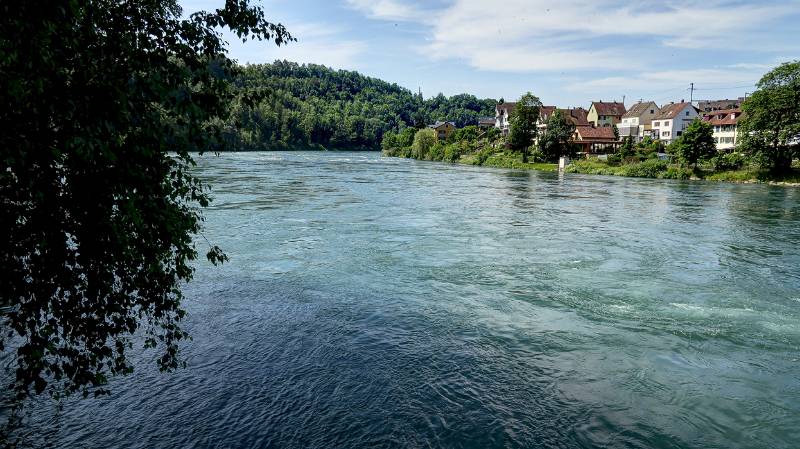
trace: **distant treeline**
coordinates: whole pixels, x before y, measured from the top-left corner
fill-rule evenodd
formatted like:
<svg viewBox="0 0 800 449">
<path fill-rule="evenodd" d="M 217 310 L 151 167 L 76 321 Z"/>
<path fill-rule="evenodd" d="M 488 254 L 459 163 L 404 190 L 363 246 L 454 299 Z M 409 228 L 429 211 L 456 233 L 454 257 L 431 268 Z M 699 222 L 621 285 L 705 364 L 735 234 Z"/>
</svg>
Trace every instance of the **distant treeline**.
<svg viewBox="0 0 800 449">
<path fill-rule="evenodd" d="M 407 127 L 422 127 L 437 120 L 454 121 L 458 127 L 476 124 L 479 116 L 494 116 L 495 99 L 479 99 L 472 95 L 464 94 L 446 97 L 442 94 L 426 99 L 398 85 L 362 75 L 354 71 L 334 70 L 321 65 L 277 61 L 271 64 L 247 65 L 235 83 L 236 88 L 244 92 L 263 92 L 259 99 L 253 103 L 240 99 L 233 106 L 227 129 L 234 148 L 242 150 L 309 149 L 361 149 L 378 150 L 384 134 L 389 131 L 399 131 Z"/>
</svg>

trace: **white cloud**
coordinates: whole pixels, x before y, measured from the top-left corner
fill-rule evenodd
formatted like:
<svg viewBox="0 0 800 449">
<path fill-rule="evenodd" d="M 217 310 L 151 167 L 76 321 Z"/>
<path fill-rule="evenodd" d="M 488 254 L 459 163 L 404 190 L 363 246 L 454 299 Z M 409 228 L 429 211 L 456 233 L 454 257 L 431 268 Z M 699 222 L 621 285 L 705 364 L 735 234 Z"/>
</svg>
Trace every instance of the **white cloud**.
<svg viewBox="0 0 800 449">
<path fill-rule="evenodd" d="M 262 42 L 249 42 L 241 44 L 235 36 L 227 36 L 230 43 L 231 55 L 241 63 L 258 63 L 271 62 L 277 59 L 284 59 L 301 63 L 314 63 L 342 69 L 357 69 L 360 65 L 360 56 L 367 50 L 367 45 L 362 41 L 347 39 L 340 37 L 345 33 L 344 29 L 316 23 L 287 23 L 286 27 L 297 40 L 280 47 Z"/>
<path fill-rule="evenodd" d="M 690 83 L 694 83 L 695 89 L 693 99 L 738 98 L 746 92 L 752 92 L 754 86 L 765 70 L 756 64 L 752 64 L 759 67 L 737 68 L 731 66 L 709 69 L 683 70 L 673 70 L 642 72 L 625 76 L 614 76 L 588 80 L 584 82 L 570 84 L 565 87 L 566 91 L 596 98 L 611 98 L 618 99 L 627 94 L 627 105 L 638 99 L 653 100 L 660 105 L 672 101 L 690 100 Z"/>
<path fill-rule="evenodd" d="M 360 11 L 371 18 L 387 20 L 408 21 L 423 21 L 426 16 L 426 12 L 419 8 L 406 2 L 402 2 L 394 0 L 347 0 L 347 4 L 352 8 Z"/>
<path fill-rule="evenodd" d="M 776 20 L 798 15 L 799 2 L 795 0 L 769 1 L 747 4 L 729 0 L 675 0 L 662 6 L 643 0 L 558 0 L 508 0 L 496 5 L 484 0 L 458 0 L 432 13 L 424 13 L 416 6 L 395 0 L 347 0 L 348 4 L 371 18 L 387 20 L 405 20 L 417 22 L 430 29 L 431 39 L 419 48 L 421 52 L 436 60 L 452 58 L 463 60 L 476 69 L 507 72 L 524 72 L 621 68 L 630 70 L 637 68 L 631 61 L 644 65 L 658 60 L 657 51 L 718 48 L 729 49 L 746 47 L 759 50 L 782 41 L 764 26 Z"/>
</svg>

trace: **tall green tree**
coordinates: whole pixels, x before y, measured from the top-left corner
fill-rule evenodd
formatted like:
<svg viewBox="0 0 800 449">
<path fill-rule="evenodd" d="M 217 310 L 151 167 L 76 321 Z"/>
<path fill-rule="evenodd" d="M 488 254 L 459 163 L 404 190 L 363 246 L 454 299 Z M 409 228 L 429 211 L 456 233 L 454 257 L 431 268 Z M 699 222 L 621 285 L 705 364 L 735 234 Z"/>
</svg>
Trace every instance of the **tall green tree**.
<svg viewBox="0 0 800 449">
<path fill-rule="evenodd" d="M 134 370 L 127 356 L 136 332 L 143 334 L 143 346 L 159 350 L 158 365 L 164 371 L 181 366 L 178 343 L 188 336 L 182 328 L 181 284 L 191 279 L 197 250 L 192 237 L 202 229 L 200 208 L 210 202 L 205 187 L 190 171 L 194 162 L 190 152 L 223 149 L 226 143 L 225 117 L 236 96 L 229 83 L 238 73 L 218 30 L 226 27 L 243 39 L 269 40 L 281 45 L 292 38 L 283 26 L 266 21 L 262 10 L 244 0 L 227 0 L 223 8 L 186 17 L 176 1 L 66 0 L 45 7 L 37 2 L 17 1 L 4 2 L 0 31 L 0 218 L 0 273 L 0 297 L 2 350 L 11 352 L 16 364 L 15 392 L 18 400 L 47 391 L 54 395 L 76 392 L 102 394 L 108 377 Z M 206 257 L 215 263 L 225 259 L 219 248 L 212 247 Z"/>
<path fill-rule="evenodd" d="M 562 156 L 568 156 L 573 153 L 570 141 L 575 133 L 575 124 L 564 116 L 559 110 L 556 110 L 548 117 L 546 129 L 539 138 L 538 146 L 545 158 L 550 161 L 558 160 Z"/>
<path fill-rule="evenodd" d="M 528 92 L 519 99 L 509 119 L 510 130 L 509 139 L 509 143 L 512 149 L 521 153 L 523 162 L 527 162 L 530 148 L 533 144 L 538 134 L 537 124 L 542 104 L 539 98 Z"/>
<path fill-rule="evenodd" d="M 709 123 L 702 120 L 696 119 L 689 124 L 682 134 L 673 144 L 673 151 L 682 163 L 689 165 L 696 165 L 698 161 L 706 160 L 717 154 L 716 145 L 713 138 L 713 127 Z"/>
<path fill-rule="evenodd" d="M 739 127 L 739 132 L 743 150 L 753 155 L 765 165 L 775 170 L 789 170 L 793 158 L 800 156 L 800 96 L 800 60 L 785 63 L 765 74 L 757 84 L 757 89 L 742 105 L 744 116 Z"/>
<path fill-rule="evenodd" d="M 419 160 L 427 159 L 430 150 L 437 142 L 436 132 L 430 128 L 425 128 L 417 131 L 414 137 L 412 147 L 413 157 Z"/>
</svg>

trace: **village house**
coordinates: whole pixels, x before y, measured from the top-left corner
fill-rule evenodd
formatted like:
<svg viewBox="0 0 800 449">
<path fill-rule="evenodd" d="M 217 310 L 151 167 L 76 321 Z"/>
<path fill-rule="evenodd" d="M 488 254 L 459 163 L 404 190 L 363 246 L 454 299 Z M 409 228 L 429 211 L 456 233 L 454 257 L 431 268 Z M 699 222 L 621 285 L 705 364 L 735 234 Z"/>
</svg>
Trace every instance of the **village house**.
<svg viewBox="0 0 800 449">
<path fill-rule="evenodd" d="M 539 118 L 537 125 L 541 130 L 546 129 L 546 122 L 555 111 L 559 111 L 562 115 L 562 116 L 573 122 L 576 126 L 582 126 L 590 124 L 587 118 L 588 112 L 584 109 L 579 107 L 577 108 L 567 108 L 569 109 L 558 108 L 554 106 L 544 106 L 540 108 Z"/>
<path fill-rule="evenodd" d="M 577 126 L 573 138 L 571 142 L 577 147 L 579 152 L 588 154 L 593 153 L 614 151 L 620 143 L 614 134 L 613 128 L 609 126 L 597 127 L 590 125 Z"/>
<path fill-rule="evenodd" d="M 478 128 L 482 130 L 487 130 L 487 129 L 495 127 L 495 122 L 496 122 L 495 118 L 491 117 L 479 117 L 477 123 Z"/>
<path fill-rule="evenodd" d="M 509 130 L 509 119 L 510 115 L 513 111 L 516 104 L 515 102 L 503 102 L 496 105 L 495 123 L 495 127 L 499 129 L 504 136 L 508 134 Z"/>
<path fill-rule="evenodd" d="M 709 123 L 713 128 L 713 135 L 717 150 L 724 151 L 729 151 L 734 149 L 738 142 L 738 124 L 743 112 L 739 109 L 729 109 L 725 110 L 717 110 L 703 113 L 703 120 Z"/>
<path fill-rule="evenodd" d="M 652 101 L 644 102 L 640 102 L 634 105 L 622 116 L 622 120 L 618 127 L 620 138 L 630 137 L 635 142 L 639 142 L 643 139 L 645 135 L 650 135 L 652 124 L 652 119 L 659 113 L 659 107 Z"/>
<path fill-rule="evenodd" d="M 735 100 L 730 99 L 718 100 L 704 100 L 698 102 L 698 109 L 702 112 L 710 112 L 714 111 L 732 109 L 736 109 L 740 108 L 742 102 L 744 102 L 745 98 L 741 97 Z"/>
<path fill-rule="evenodd" d="M 610 127 L 621 122 L 622 117 L 625 113 L 626 109 L 623 103 L 613 102 L 593 102 L 592 103 L 587 114 L 587 118 L 589 122 L 593 123 L 595 127 Z"/>
<path fill-rule="evenodd" d="M 587 118 L 587 111 L 582 108 L 572 108 L 566 109 L 558 108 L 555 106 L 541 106 L 539 116 L 537 123 L 538 132 L 540 136 L 547 130 L 547 122 L 552 114 L 556 111 L 559 111 L 563 117 L 570 121 L 576 126 L 585 126 L 589 125 Z"/>
<path fill-rule="evenodd" d="M 436 132 L 436 136 L 438 141 L 442 141 L 447 140 L 450 136 L 456 129 L 455 122 L 447 122 L 437 121 L 433 124 L 427 126 Z"/>
<path fill-rule="evenodd" d="M 699 117 L 697 109 L 690 103 L 681 101 L 680 103 L 671 103 L 661 108 L 659 112 L 652 120 L 652 138 L 656 139 L 668 144 L 682 135 L 688 124 Z"/>
</svg>

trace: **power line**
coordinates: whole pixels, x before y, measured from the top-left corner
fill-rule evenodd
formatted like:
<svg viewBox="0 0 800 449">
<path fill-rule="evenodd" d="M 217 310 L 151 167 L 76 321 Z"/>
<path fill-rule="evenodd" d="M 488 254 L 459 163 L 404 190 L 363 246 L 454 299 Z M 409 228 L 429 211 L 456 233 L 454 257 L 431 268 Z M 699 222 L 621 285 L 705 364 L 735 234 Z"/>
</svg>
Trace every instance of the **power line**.
<svg viewBox="0 0 800 449">
<path fill-rule="evenodd" d="M 727 87 L 705 88 L 695 88 L 696 91 L 706 91 L 725 90 L 738 89 L 754 87 L 754 84 L 750 84 L 748 85 L 733 86 Z"/>
</svg>

